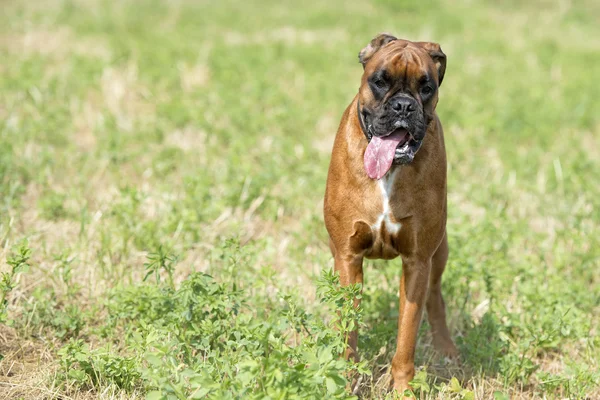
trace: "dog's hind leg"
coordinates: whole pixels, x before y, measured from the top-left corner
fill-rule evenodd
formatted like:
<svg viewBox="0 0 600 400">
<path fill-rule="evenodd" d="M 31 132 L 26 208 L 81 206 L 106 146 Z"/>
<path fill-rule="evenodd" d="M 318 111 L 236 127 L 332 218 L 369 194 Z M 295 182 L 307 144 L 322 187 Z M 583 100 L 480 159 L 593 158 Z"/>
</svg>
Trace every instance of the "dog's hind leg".
<svg viewBox="0 0 600 400">
<path fill-rule="evenodd" d="M 429 287 L 429 293 L 426 305 L 429 323 L 432 329 L 433 344 L 437 351 L 448 357 L 454 357 L 458 356 L 458 351 L 451 338 L 447 325 L 446 318 L 445 303 L 441 291 L 441 287 L 442 275 L 444 271 L 448 257 L 449 249 L 448 247 L 447 234 L 445 234 L 443 239 L 432 259 L 432 264 Z"/>
</svg>

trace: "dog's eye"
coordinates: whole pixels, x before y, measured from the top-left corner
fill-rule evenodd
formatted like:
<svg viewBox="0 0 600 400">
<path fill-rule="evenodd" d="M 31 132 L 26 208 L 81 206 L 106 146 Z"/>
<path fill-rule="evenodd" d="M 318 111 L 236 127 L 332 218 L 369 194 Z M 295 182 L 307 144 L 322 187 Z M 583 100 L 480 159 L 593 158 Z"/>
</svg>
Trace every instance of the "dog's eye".
<svg viewBox="0 0 600 400">
<path fill-rule="evenodd" d="M 386 83 L 383 79 L 379 78 L 373 82 L 375 86 L 381 89 L 384 89 L 386 87 Z"/>
<path fill-rule="evenodd" d="M 424 95 L 429 95 L 433 92 L 433 88 L 429 86 L 425 86 L 421 89 L 421 93 Z"/>
<path fill-rule="evenodd" d="M 389 89 L 390 85 L 385 72 L 380 72 L 373 75 L 369 78 L 368 83 L 369 81 L 369 86 L 376 99 L 381 99 L 384 95 Z"/>
</svg>

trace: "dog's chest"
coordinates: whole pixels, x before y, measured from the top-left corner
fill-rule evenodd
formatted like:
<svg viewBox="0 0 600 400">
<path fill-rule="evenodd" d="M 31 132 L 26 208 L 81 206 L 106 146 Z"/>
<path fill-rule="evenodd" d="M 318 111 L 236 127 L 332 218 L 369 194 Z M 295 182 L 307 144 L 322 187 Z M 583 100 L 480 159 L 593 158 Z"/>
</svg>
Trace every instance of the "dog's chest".
<svg viewBox="0 0 600 400">
<path fill-rule="evenodd" d="M 376 221 L 372 226 L 373 232 L 386 233 L 393 235 L 397 234 L 401 228 L 401 224 L 395 220 L 392 210 L 390 202 L 393 196 L 393 192 L 396 172 L 399 170 L 397 169 L 387 174 L 377 182 L 381 200 L 381 212 L 378 216 Z"/>
<path fill-rule="evenodd" d="M 372 239 L 370 248 L 365 251 L 365 258 L 371 258 L 392 259 L 400 255 L 400 236 L 402 225 L 397 220 L 394 215 L 392 203 L 398 201 L 397 195 L 394 192 L 395 176 L 399 169 L 390 172 L 376 183 L 377 187 L 376 191 L 377 195 L 371 199 L 380 204 L 373 204 L 378 210 L 375 218 L 370 225 L 371 229 Z"/>
</svg>

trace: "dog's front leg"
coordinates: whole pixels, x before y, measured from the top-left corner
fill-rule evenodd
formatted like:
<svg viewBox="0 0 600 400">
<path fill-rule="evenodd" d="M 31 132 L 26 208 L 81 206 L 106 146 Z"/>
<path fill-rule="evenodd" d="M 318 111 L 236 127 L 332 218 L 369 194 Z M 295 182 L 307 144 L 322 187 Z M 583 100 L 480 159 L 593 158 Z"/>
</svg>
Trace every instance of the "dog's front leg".
<svg viewBox="0 0 600 400">
<path fill-rule="evenodd" d="M 398 327 L 397 346 L 392 362 L 392 375 L 394 387 L 400 393 L 410 388 L 409 383 L 414 377 L 415 372 L 414 365 L 414 358 L 417 336 L 427 295 L 431 264 L 431 260 L 420 261 L 403 258 L 403 269 L 400 284 L 400 301 Z"/>
<path fill-rule="evenodd" d="M 345 256 L 341 254 L 335 254 L 335 258 L 334 263 L 336 272 L 339 273 L 340 283 L 343 286 L 359 283 L 363 284 L 363 270 L 362 266 L 363 262 L 363 258 L 358 256 Z M 348 334 L 346 338 L 347 347 L 345 353 L 345 358 L 358 361 L 357 347 L 358 339 L 358 326 L 353 331 Z M 360 299 L 354 299 L 354 307 L 358 307 L 360 304 Z"/>
</svg>

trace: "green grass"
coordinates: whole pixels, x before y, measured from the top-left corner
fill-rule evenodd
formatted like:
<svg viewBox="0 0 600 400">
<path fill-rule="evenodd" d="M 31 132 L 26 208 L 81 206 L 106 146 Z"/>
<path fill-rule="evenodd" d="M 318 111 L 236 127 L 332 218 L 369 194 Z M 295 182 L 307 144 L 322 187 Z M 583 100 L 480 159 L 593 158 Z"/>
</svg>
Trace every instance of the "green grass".
<svg viewBox="0 0 600 400">
<path fill-rule="evenodd" d="M 451 254 L 443 285 L 451 331 L 461 352 L 460 362 L 446 362 L 433 352 L 426 321 L 421 328 L 416 352 L 418 399 L 600 398 L 600 101 L 598 79 L 600 72 L 600 6 L 593 0 L 575 2 L 463 1 L 258 2 L 53 0 L 32 2 L 19 0 L 2 4 L 0 28 L 0 300 L 0 398 L 134 399 L 237 398 L 347 398 L 346 373 L 353 370 L 361 377 L 355 391 L 361 399 L 391 398 L 386 381 L 395 343 L 400 261 L 366 263 L 362 310 L 354 311 L 347 301 L 358 288 L 337 288 L 321 212 L 331 145 L 341 114 L 356 92 L 362 71 L 356 54 L 377 32 L 388 31 L 406 39 L 439 41 L 449 60 L 437 110 L 445 128 L 449 165 L 449 235 Z M 337 358 L 343 344 L 332 317 L 342 306 L 342 331 L 358 318 L 361 364 L 351 366 Z"/>
</svg>

